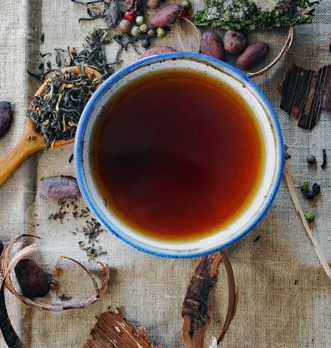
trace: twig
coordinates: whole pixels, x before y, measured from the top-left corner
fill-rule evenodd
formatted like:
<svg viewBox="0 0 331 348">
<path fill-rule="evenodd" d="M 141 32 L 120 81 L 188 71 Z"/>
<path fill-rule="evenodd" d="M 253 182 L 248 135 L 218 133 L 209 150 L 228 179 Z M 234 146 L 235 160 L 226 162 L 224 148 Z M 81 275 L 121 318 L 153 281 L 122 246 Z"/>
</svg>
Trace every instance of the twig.
<svg viewBox="0 0 331 348">
<path fill-rule="evenodd" d="M 300 205 L 295 186 L 294 185 L 290 171 L 288 161 L 285 161 L 284 168 L 284 174 L 289 191 L 296 210 L 300 217 L 307 233 L 318 257 L 322 265 L 325 272 L 331 280 L 331 269 L 329 264 L 320 246 L 317 241 L 314 237 L 311 230 L 305 217 L 302 209 Z"/>
</svg>

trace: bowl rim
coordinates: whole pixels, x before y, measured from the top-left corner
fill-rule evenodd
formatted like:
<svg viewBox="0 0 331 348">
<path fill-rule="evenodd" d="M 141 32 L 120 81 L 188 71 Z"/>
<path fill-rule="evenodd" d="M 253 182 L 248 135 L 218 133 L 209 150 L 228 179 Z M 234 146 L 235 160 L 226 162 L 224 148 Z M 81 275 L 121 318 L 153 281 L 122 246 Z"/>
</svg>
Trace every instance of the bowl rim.
<svg viewBox="0 0 331 348">
<path fill-rule="evenodd" d="M 281 129 L 275 110 L 268 99 L 259 87 L 248 77 L 243 72 L 227 63 L 199 53 L 183 52 L 168 52 L 147 57 L 136 61 L 120 69 L 106 79 L 94 93 L 86 105 L 81 116 L 77 129 L 74 145 L 74 162 L 77 180 L 82 196 L 84 200 L 90 209 L 108 230 L 125 243 L 143 252 L 162 257 L 181 258 L 189 258 L 200 257 L 212 253 L 229 246 L 243 237 L 256 226 L 268 210 L 274 199 L 279 188 L 283 172 L 284 158 L 284 147 Z M 180 250 L 156 247 L 136 240 L 133 240 L 125 234 L 121 234 L 117 232 L 98 210 L 90 196 L 85 179 L 83 160 L 83 153 L 85 129 L 90 115 L 99 99 L 109 88 L 114 83 L 132 71 L 136 70 L 141 66 L 157 63 L 164 60 L 175 60 L 182 59 L 194 60 L 208 65 L 218 69 L 228 70 L 231 76 L 244 81 L 259 96 L 273 123 L 273 131 L 276 142 L 275 152 L 277 156 L 275 166 L 274 181 L 263 204 L 257 213 L 247 224 L 241 231 L 237 231 L 224 241 L 208 248 Z"/>
</svg>

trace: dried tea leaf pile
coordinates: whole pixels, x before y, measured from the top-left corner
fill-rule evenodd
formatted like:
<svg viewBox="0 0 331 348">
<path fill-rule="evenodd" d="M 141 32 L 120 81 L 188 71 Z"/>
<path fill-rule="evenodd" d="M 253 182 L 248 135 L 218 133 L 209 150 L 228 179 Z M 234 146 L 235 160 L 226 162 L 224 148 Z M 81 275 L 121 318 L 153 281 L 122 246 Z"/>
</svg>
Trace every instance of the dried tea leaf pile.
<svg viewBox="0 0 331 348">
<path fill-rule="evenodd" d="M 82 112 L 85 106 L 100 82 L 93 74 L 89 77 L 81 68 L 81 74 L 76 74 L 69 71 L 56 71 L 54 76 L 45 82 L 43 91 L 40 96 L 35 96 L 32 101 L 30 110 L 28 115 L 32 120 L 34 124 L 34 130 L 44 135 L 46 142 L 50 145 L 53 141 L 60 140 L 65 140 L 74 138 L 79 120 Z"/>
</svg>

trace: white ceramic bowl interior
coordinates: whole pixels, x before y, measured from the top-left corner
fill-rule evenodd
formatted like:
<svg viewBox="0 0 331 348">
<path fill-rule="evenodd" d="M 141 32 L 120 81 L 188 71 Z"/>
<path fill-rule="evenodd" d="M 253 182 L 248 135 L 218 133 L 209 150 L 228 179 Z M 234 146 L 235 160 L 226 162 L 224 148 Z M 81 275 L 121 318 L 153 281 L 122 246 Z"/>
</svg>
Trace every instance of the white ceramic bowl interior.
<svg viewBox="0 0 331 348">
<path fill-rule="evenodd" d="M 75 145 L 75 163 L 77 179 L 83 196 L 89 207 L 106 228 L 130 245 L 140 250 L 160 256 L 175 257 L 198 257 L 228 246 L 242 237 L 254 227 L 267 211 L 275 196 L 281 179 L 283 167 L 283 145 L 280 127 L 275 113 L 267 99 L 258 87 L 240 71 L 225 63 L 200 54 L 175 52 L 149 57 L 138 61 L 120 70 L 107 79 L 94 94 L 88 103 L 81 117 L 76 136 Z M 90 165 L 89 156 L 91 149 L 91 135 L 100 114 L 110 98 L 119 91 L 124 89 L 129 82 L 139 76 L 162 70 L 176 70 L 194 70 L 220 80 L 238 93 L 248 104 L 253 111 L 262 132 L 266 155 L 263 175 L 259 190 L 245 210 L 235 221 L 218 232 L 198 240 L 181 242 L 172 242 L 156 240 L 143 235 L 132 230 L 120 220 L 105 206 L 102 196 L 95 185 Z"/>
</svg>

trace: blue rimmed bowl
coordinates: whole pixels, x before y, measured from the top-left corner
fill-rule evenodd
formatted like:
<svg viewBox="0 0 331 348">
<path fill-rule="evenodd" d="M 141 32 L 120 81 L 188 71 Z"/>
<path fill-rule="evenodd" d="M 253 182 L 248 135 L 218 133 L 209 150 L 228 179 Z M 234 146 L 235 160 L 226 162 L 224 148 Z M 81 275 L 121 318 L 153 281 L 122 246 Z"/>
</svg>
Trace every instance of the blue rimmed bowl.
<svg viewBox="0 0 331 348">
<path fill-rule="evenodd" d="M 91 210 L 107 229 L 128 244 L 138 249 L 158 256 L 173 257 L 198 257 L 226 247 L 237 241 L 250 231 L 260 220 L 265 214 L 273 201 L 279 186 L 283 169 L 283 145 L 281 131 L 275 112 L 267 99 L 260 89 L 245 75 L 235 68 L 221 61 L 200 54 L 181 52 L 172 52 L 153 56 L 136 61 L 115 73 L 104 82 L 93 95 L 85 108 L 80 120 L 76 135 L 75 142 L 74 156 L 77 180 L 83 197 Z M 153 238 L 136 231 L 118 217 L 104 202 L 104 198 L 98 187 L 91 165 L 90 157 L 92 152 L 94 131 L 103 110 L 116 93 L 125 90 L 125 86 L 133 80 L 143 75 L 168 70 L 174 71 L 177 70 L 193 70 L 224 83 L 246 101 L 255 117 L 261 131 L 265 156 L 259 188 L 243 211 L 235 220 L 220 230 L 205 237 L 198 238 L 191 241 L 170 241 Z"/>
</svg>

